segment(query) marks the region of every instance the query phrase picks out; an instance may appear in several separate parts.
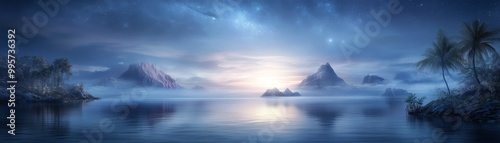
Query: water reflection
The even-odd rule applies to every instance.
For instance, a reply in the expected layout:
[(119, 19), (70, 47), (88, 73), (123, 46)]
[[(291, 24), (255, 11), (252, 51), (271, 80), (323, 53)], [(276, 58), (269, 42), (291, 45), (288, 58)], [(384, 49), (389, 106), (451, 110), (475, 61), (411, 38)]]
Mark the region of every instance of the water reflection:
[(341, 108), (336, 107), (336, 105), (334, 104), (318, 102), (297, 102), (297, 100), (304, 100), (302, 99), (298, 98), (296, 99), (288, 100), (284, 99), (280, 100), (266, 100), (267, 105), (273, 107), (285, 107), (283, 108), (292, 107), (294, 108), (303, 114), (307, 115), (313, 118), (317, 121), (320, 126), (329, 127), (333, 125), (336, 118), (340, 116), (342, 112)]
[(461, 126), (465, 124), (467, 122), (463, 121), (460, 117), (437, 117), (421, 116), (407, 115), (407, 124), (415, 127), (424, 126), (430, 126), (430, 127), (442, 129), (442, 130), (447, 132), (451, 132), (459, 130)]
[(326, 127), (330, 127), (330, 126), (334, 125), (335, 119), (341, 116), (342, 111), (340, 110), (339, 109), (327, 104), (308, 104), (304, 105), (301, 105), (297, 107), (311, 117), (316, 118), (319, 123), (319, 125)]
[(390, 97), (383, 97), (385, 100), (387, 104), (391, 108), (398, 108), (403, 107), (407, 104), (405, 103), (406, 97), (402, 96), (403, 97), (394, 97), (388, 96)]
[[(446, 142), (498, 142), (500, 138), (496, 134), (500, 128), (499, 124), (476, 124), (464, 122), (459, 128), (454, 129), (455, 122), (449, 122), (450, 119), (409, 116), (405, 114), (404, 105), (396, 102), (402, 99), (393, 99), (377, 97), (363, 97), (301, 98), (253, 99), (173, 99), (147, 100), (138, 102), (113, 104), (114, 99), (77, 103), (40, 103), (20, 104), (16, 109), (16, 128), (18, 135), (9, 137), (5, 134), (0, 134), (0, 139), (5, 139), (9, 142), (30, 142), (41, 140), (48, 142), (78, 142), (88, 137), (82, 134), (82, 130), (98, 129), (101, 119), (111, 119), (112, 123), (116, 128), (111, 132), (103, 133), (103, 142), (241, 142), (246, 139), (255, 137), (258, 139), (260, 133), (272, 130), (273, 142), (412, 142), (418, 139), (428, 139), (432, 134), (434, 129), (442, 129), (448, 137)], [(125, 112), (115, 112), (112, 105), (127, 109), (128, 113), (124, 118), (119, 118)], [(2, 107), (0, 114), (7, 115), (6, 109)], [(0, 120), (1, 124), (7, 124), (7, 120)], [(280, 127), (278, 131), (274, 126)]]
[[(439, 137), (441, 139), (445, 142), (458, 142), (462, 143), (477, 142), (488, 142), (495, 143), (500, 142), (500, 136), (498, 136), (498, 132), (500, 128), (500, 124), (496, 123), (475, 123), (464, 121), (459, 118), (448, 117), (425, 117), (419, 116), (407, 115), (407, 125), (417, 130), (417, 132), (422, 132), (429, 136)], [(432, 138), (427, 137), (422, 139), (432, 140)]]
[(381, 117), (389, 113), (391, 113), (387, 110), (389, 109), (383, 108), (364, 108), (362, 111), (363, 115), (367, 117)]
[[(82, 108), (86, 102), (59, 103), (26, 103), (20, 102), (16, 104), (15, 112), (16, 120), (16, 137), (21, 138), (26, 135), (33, 134), (37, 134), (48, 133), (52, 137), (65, 138), (71, 135), (71, 126), (73, 119), (82, 117)], [(0, 123), (4, 125), (7, 124), (8, 120), (1, 120)], [(7, 115), (8, 111), (4, 113), (1, 115)], [(14, 138), (8, 137), (12, 139)]]
[(67, 136), (69, 132), (70, 123), (71, 117), (77, 117), (81, 116), (82, 110), (82, 105), (81, 101), (76, 103), (67, 103), (53, 104), (41, 103), (28, 105), (23, 109), (21, 109), (21, 115), (20, 113), (21, 118), (31, 119), (27, 127), (37, 127), (41, 130), (50, 132), (54, 136)]
[[(99, 110), (103, 116), (114, 119), (119, 122), (121, 121), (125, 122), (129, 126), (133, 127), (140, 126), (143, 124), (150, 126), (153, 126), (164, 121), (168, 120), (168, 117), (173, 115), (176, 111), (178, 105), (174, 102), (164, 101), (158, 101), (154, 102), (143, 102), (129, 103), (107, 104), (104, 105), (113, 105), (111, 106), (101, 106), (101, 110)], [(111, 103), (115, 101), (105, 101)]]

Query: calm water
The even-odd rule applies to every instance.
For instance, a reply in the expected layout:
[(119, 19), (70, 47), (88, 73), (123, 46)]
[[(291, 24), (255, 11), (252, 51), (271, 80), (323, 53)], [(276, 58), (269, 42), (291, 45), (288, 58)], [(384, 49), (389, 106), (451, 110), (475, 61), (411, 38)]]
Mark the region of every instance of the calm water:
[[(448, 121), (437, 118), (417, 118), (405, 115), (403, 99), (397, 99), (378, 96), (339, 96), (335, 97), (305, 97), (272, 99), (254, 98), (190, 98), (123, 100), (109, 98), (85, 103), (59, 104), (31, 104), (17, 105), (16, 136), (7, 135), (5, 126), (1, 128), (4, 133), (0, 134), (0, 139), (9, 142), (73, 142), (78, 143), (99, 142), (101, 138), (103, 142), (180, 142), (232, 143), (257, 142), (293, 143), (316, 142), (432, 142), (462, 142), (466, 143), (479, 142), (500, 142), (500, 125), (486, 123), (482, 124)], [(7, 115), (6, 110), (2, 108), (1, 115)], [(0, 120), (3, 125), (7, 124), (7, 120)]]

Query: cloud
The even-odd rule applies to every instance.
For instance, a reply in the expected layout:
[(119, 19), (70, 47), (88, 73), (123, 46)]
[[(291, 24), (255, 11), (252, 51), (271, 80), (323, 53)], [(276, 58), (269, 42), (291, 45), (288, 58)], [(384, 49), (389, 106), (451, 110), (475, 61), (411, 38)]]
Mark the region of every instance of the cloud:
[(435, 83), (442, 82), (442, 80), (435, 75), (422, 74), (418, 74), (415, 70), (415, 72), (397, 72), (394, 77), (393, 79), (407, 84), (422, 83)]
[(73, 65), (72, 68), (74, 72), (84, 71), (91, 72), (98, 72), (107, 71), (111, 68), (108, 67), (98, 66), (91, 66), (77, 65)]
[(134, 44), (136, 45), (128, 46), (119, 46), (122, 47), (131, 47), (129, 48), (121, 48), (126, 52), (128, 52), (140, 54), (151, 56), (167, 58), (176, 58), (182, 56), (182, 53), (177, 50), (174, 50), (177, 48), (169, 48), (166, 46), (147, 46), (139, 44)]
[[(260, 0), (231, 3), (224, 1), (145, 1), (140, 3), (130, 0), (122, 1), (73, 1), (67, 5), (61, 6), (58, 15), (50, 18), (50, 22), (46, 26), (39, 28), (39, 34), (19, 50), (19, 55), (39, 55), (50, 59), (66, 57), (75, 65), (76, 77), (87, 79), (117, 76), (127, 68), (127, 64), (143, 61), (149, 61), (174, 78), (194, 82), (190, 77), (200, 77), (219, 84), (252, 86), (274, 80), (287, 81), (286, 85), (296, 84), (309, 75), (315, 72), (320, 65), (329, 62), (340, 77), (350, 83), (360, 83), (365, 74), (376, 74), (383, 77), (407, 83), (426, 83), (435, 82), (442, 78), (437, 75), (424, 75), (415, 73), (415, 67), (412, 62), (418, 61), (425, 50), (435, 39), (435, 33), (440, 27), (451, 35), (457, 34), (462, 21), (480, 19), (496, 29), (499, 21), (483, 13), (499, 14), (499, 9), (490, 2), (478, 3), (473, 1), (460, 3), (450, 0), (433, 4), (434, 8), (440, 8), (438, 13), (432, 8), (416, 6), (415, 1), (400, 1), (405, 10), (400, 14), (392, 16), (390, 25), (382, 27), (380, 34), (370, 38), (370, 44), (351, 56), (351, 63), (343, 62), (345, 54), (340, 50), (339, 45), (343, 41), (352, 43), (356, 33), (352, 27), (358, 26), (363, 29), (367, 22), (374, 20), (369, 11), (386, 8), (387, 0), (359, 1), (278, 1)], [(33, 12), (41, 10), (36, 2), (4, 2), (0, 7), (7, 11), (0, 15), (9, 20), (0, 23), (0, 29), (15, 28), (21, 29), (23, 25), (20, 17), (33, 15)]]
[(183, 78), (179, 78), (175, 80), (182, 86), (187, 87), (189, 87), (187, 88), (193, 87), (197, 85), (205, 87), (210, 87), (221, 86), (214, 82), (209, 79), (204, 78), (195, 76), (187, 79)]

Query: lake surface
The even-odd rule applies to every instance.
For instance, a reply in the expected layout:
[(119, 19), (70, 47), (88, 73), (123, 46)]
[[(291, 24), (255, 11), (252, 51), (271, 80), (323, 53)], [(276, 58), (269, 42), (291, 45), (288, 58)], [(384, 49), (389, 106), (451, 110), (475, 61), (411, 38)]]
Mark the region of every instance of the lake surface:
[[(253, 143), (257, 142), (276, 143), (333, 142), (395, 142), (402, 143), (461, 142), (465, 143), (480, 142), (489, 142), (496, 143), (500, 142), (500, 125), (491, 123), (470, 123), (447, 119), (433, 118), (418, 118), (406, 115), (404, 110), (405, 104), (403, 99), (390, 98), (381, 96), (336, 96), (332, 97), (252, 98), (142, 98), (105, 98), (100, 100), (82, 103), (63, 103), (53, 104), (41, 103), (19, 104), (16, 109), (16, 136), (8, 135), (6, 126), (2, 127), (1, 142), (68, 142), (83, 143), (92, 142), (129, 143), (144, 142), (159, 143), (163, 142), (174, 143), (194, 142), (211, 143)], [(0, 115), (8, 115), (3, 106)], [(5, 118), (0, 122), (4, 125), (8, 123)]]

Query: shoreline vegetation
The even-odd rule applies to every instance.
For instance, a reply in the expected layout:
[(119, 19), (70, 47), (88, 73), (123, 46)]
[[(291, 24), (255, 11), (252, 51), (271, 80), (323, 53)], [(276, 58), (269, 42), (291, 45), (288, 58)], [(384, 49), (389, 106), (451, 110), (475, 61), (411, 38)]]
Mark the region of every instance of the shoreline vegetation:
[[(65, 81), (69, 80), (72, 75), (72, 67), (67, 58), (63, 58), (55, 59), (52, 63), (48, 63), (45, 58), (37, 56), (26, 56), (18, 59), (16, 66), (16, 80), (18, 83), (15, 88), (15, 96), (16, 101), (52, 102), (66, 102), (85, 101), (101, 99), (93, 96), (84, 90), (84, 84), (65, 84)], [(7, 90), (0, 90), (1, 94), (0, 99), (3, 100), (9, 99)], [(7, 83), (1, 82), (0, 87), (7, 87)], [(1, 71), (6, 71), (7, 67), (5, 66), (1, 66)], [(5, 81), (7, 79), (1, 79)]]
[[(438, 32), (437, 41), (424, 54), (425, 58), (417, 63), (417, 67), (420, 71), (425, 70), (441, 73), (447, 90), (437, 94), (440, 98), (423, 105), (424, 97), (419, 98), (414, 94), (408, 96), (406, 110), (408, 114), (418, 116), (445, 117), (457, 117), (466, 121), (489, 122), (500, 122), (500, 60), (499, 55), (493, 46), (494, 42), (500, 41), (500, 37), (496, 37), (500, 34), (500, 29), (490, 30), (486, 24), (476, 20), (471, 23), (464, 23), (462, 32), (458, 41), (454, 41), (448, 38), (442, 31)], [(463, 78), (458, 89), (450, 89), (445, 75), (451, 71), (459, 71)]]

